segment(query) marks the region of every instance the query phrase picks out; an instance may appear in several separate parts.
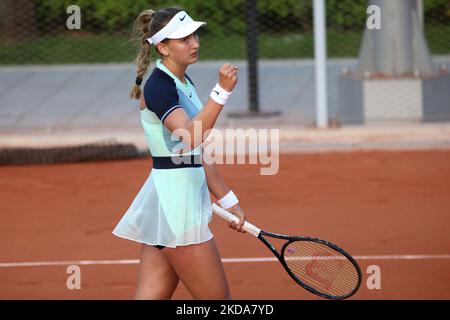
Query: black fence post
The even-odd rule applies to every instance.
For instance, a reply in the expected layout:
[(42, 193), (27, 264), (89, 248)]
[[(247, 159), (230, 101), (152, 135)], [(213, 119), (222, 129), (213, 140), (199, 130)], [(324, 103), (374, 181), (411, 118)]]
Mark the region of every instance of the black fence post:
[(234, 112), (228, 113), (229, 117), (241, 118), (248, 117), (275, 116), (279, 115), (280, 111), (268, 112), (261, 112), (259, 109), (259, 94), (258, 71), (258, 34), (257, 21), (258, 15), (257, 4), (257, 0), (246, 0), (246, 22), (247, 26), (246, 33), (247, 55), (248, 86), (249, 102), (249, 110), (246, 112)]
[(258, 85), (258, 49), (257, 18), (257, 14), (256, 0), (246, 0), (246, 10), (247, 28), (246, 32), (247, 48), (248, 73), (249, 95), (249, 102), (250, 112), (259, 112)]

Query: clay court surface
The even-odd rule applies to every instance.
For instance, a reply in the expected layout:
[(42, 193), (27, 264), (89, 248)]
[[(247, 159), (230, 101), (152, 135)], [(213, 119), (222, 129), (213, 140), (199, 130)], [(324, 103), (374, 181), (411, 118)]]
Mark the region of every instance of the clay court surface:
[[(312, 154), (288, 154), (280, 156), (280, 172), (273, 176), (260, 176), (258, 165), (221, 165), (220, 170), (228, 183), (239, 197), (250, 221), (266, 230), (281, 233), (315, 236), (337, 243), (358, 258), (364, 277), (360, 291), (352, 299), (450, 299), (450, 151), (437, 151), (316, 153)], [(113, 236), (111, 232), (134, 198), (150, 172), (152, 160), (148, 159), (69, 164), (0, 167), (0, 299), (132, 299), (137, 277), (139, 244)], [(233, 297), (237, 299), (316, 299), (316, 297), (295, 284), (277, 262), (230, 262), (225, 259), (225, 266)], [(252, 258), (273, 256), (259, 241), (247, 234), (240, 234), (228, 228), (222, 220), (214, 218), (211, 226), (223, 258)], [(94, 264), (81, 264), (81, 290), (70, 290), (66, 288), (66, 262), (90, 261)], [(366, 287), (367, 269), (371, 264), (381, 267), (381, 290), (370, 290)], [(190, 299), (189, 293), (181, 284), (175, 294), (174, 299)], [(22, 262), (45, 262), (42, 266), (22, 266)], [(62, 265), (50, 265), (59, 261)]]

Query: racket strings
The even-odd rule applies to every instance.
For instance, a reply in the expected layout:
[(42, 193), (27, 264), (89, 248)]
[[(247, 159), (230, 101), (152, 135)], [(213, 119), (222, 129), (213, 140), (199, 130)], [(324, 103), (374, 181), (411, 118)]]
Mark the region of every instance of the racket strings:
[(337, 277), (336, 273), (326, 275), (322, 272), (323, 273), (316, 273), (316, 275), (312, 277), (310, 275), (306, 275), (299, 269), (294, 268), (292, 270), (297, 277), (301, 279), (310, 287), (321, 293), (331, 296), (340, 297), (348, 295), (353, 291), (356, 286), (356, 282), (349, 284), (347, 279), (347, 283), (343, 283), (341, 284), (334, 281), (332, 279)]
[(288, 267), (295, 276), (305, 284), (319, 292), (331, 296), (336, 296), (341, 297), (351, 294), (359, 284), (359, 274), (356, 268), (353, 264), (347, 257), (340, 253), (319, 242), (311, 241), (293, 241), (284, 249), (284, 258)]
[[(353, 290), (357, 283), (353, 281), (352, 277), (347, 276), (345, 272), (351, 272), (351, 270), (342, 270), (341, 274), (334, 272), (329, 272), (322, 270), (314, 270), (316, 276), (305, 275), (303, 270), (301, 266), (290, 265), (289, 267), (297, 277), (301, 280), (318, 291), (331, 295), (339, 296), (348, 294)], [(340, 282), (334, 281), (332, 280), (337, 277), (341, 277), (342, 278)], [(347, 282), (346, 284), (344, 281), (344, 277)], [(349, 290), (349, 286), (349, 282), (351, 290)], [(328, 291), (324, 291), (325, 288)], [(341, 284), (345, 283), (345, 285)]]
[[(300, 259), (288, 259), (288, 264), (295, 275), (306, 283), (306, 284), (320, 292), (330, 295), (339, 296), (345, 295), (351, 292), (357, 284), (358, 280), (353, 280), (352, 273), (354, 268), (350, 261), (348, 264), (341, 262), (346, 261), (346, 257), (336, 256), (335, 252), (330, 252), (322, 247), (320, 251), (302, 248), (304, 250)], [(296, 252), (301, 252), (297, 248)], [(337, 278), (341, 281), (336, 281)]]
[[(304, 277), (301, 279), (308, 279), (310, 283), (314, 285), (316, 290), (321, 291), (326, 290), (325, 294), (339, 295), (337, 296), (344, 295), (347, 293), (349, 281), (351, 289), (353, 289), (357, 282), (352, 281), (352, 278), (348, 274), (351, 269), (349, 271), (348, 265), (346, 266), (329, 259), (325, 260), (320, 258), (324, 257), (319, 255), (317, 260), (313, 260), (304, 266), (301, 263), (299, 266), (293, 265), (296, 274), (300, 274)], [(340, 279), (340, 281), (336, 281), (336, 279)]]
[[(293, 266), (289, 266), (289, 267), (297, 277), (311, 287), (315, 289), (320, 292), (330, 295), (337, 296), (343, 296), (348, 294), (353, 291), (357, 284), (357, 280), (355, 281), (351, 276), (347, 276), (345, 272), (352, 272), (352, 270), (342, 270), (341, 275), (334, 272), (319, 271), (315, 270), (316, 276), (305, 275), (304, 271), (301, 266)], [(338, 277), (341, 278), (341, 281), (335, 281), (333, 280)]]

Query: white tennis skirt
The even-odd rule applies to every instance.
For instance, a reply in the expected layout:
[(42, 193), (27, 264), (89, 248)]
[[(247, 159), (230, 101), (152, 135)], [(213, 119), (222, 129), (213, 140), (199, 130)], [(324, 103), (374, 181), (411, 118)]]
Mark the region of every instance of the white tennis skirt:
[(211, 200), (203, 167), (191, 167), (189, 168), (163, 169), (153, 169), (129, 208), (113, 231), (113, 235), (149, 245), (160, 245), (170, 247), (174, 247), (200, 243), (210, 240), (213, 236), (208, 226), (212, 217)]

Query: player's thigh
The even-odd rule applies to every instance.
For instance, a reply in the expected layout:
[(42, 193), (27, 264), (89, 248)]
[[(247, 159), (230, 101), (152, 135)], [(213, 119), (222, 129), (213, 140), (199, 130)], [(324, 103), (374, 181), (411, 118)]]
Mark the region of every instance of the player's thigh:
[[(176, 273), (166, 257), (160, 250), (153, 246), (142, 244), (141, 248), (140, 261), (138, 276), (138, 282), (135, 299), (169, 299), (178, 285), (179, 279)], [(165, 248), (161, 250), (167, 250)]]
[(164, 253), (175, 270), (180, 279), (195, 299), (229, 299), (230, 295), (226, 277), (222, 262), (217, 248), (214, 239), (199, 244), (184, 246), (180, 246), (176, 248), (166, 248)]

